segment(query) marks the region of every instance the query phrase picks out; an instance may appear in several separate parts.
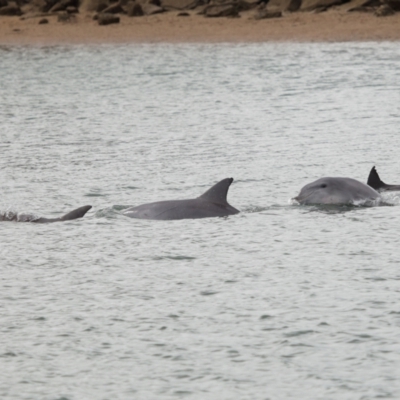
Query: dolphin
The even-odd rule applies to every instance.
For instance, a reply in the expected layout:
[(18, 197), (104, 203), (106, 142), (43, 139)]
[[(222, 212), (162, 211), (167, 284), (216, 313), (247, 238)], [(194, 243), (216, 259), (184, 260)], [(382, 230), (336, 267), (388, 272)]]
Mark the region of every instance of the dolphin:
[(393, 191), (400, 191), (400, 185), (393, 185), (385, 184), (380, 178), (376, 170), (375, 165), (371, 170), (368, 179), (367, 184), (378, 192)]
[(76, 209), (68, 213), (61, 217), (57, 218), (50, 218), (36, 217), (30, 214), (21, 214), (10, 212), (0, 213), (0, 221), (8, 221), (23, 222), (46, 223), (66, 221), (82, 218), (92, 207), (91, 205), (87, 205)]
[(301, 204), (308, 205), (314, 204), (331, 205), (353, 205), (362, 204), (367, 205), (376, 200), (380, 200), (380, 194), (373, 188), (355, 179), (342, 177), (325, 177), (317, 180), (304, 186), (297, 197), (292, 199)]
[(234, 178), (226, 178), (213, 186), (203, 194), (197, 198), (184, 200), (175, 200), (163, 201), (145, 204), (130, 208), (124, 211), (123, 214), (132, 218), (156, 220), (169, 220), (192, 219), (215, 217), (222, 217), (239, 213), (237, 209), (228, 204), (227, 199), (228, 190)]

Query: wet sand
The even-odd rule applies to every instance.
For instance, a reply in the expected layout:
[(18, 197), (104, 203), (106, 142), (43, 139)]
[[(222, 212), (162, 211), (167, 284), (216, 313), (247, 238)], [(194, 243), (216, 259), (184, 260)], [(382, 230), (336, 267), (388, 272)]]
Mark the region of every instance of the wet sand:
[(184, 17), (177, 16), (178, 12), (171, 12), (150, 16), (132, 18), (122, 15), (120, 24), (100, 26), (92, 18), (92, 14), (78, 14), (74, 22), (59, 23), (56, 16), (47, 16), (48, 24), (41, 25), (37, 24), (42, 17), (28, 18), (22, 21), (20, 17), (0, 17), (0, 44), (33, 45), (104, 43), (202, 43), (229, 42), (233, 43), (248, 42), (277, 42), (282, 41), (305, 42), (377, 41), (400, 41), (400, 13), (393, 16), (379, 18), (369, 13), (348, 13), (339, 9), (317, 14), (300, 12), (285, 15), (281, 18), (260, 20), (253, 20), (254, 11), (243, 12), (240, 18), (206, 18), (195, 11), (189, 11), (190, 16)]

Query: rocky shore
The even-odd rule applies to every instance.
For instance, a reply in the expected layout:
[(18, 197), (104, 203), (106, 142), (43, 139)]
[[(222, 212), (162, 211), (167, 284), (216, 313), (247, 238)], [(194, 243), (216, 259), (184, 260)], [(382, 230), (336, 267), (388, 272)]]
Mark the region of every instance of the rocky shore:
[(66, 43), (163, 42), (242, 42), (282, 41), (335, 41), (400, 40), (400, 0), (187, 0), (0, 0), (0, 44), (15, 43), (25, 44), (38, 43)]

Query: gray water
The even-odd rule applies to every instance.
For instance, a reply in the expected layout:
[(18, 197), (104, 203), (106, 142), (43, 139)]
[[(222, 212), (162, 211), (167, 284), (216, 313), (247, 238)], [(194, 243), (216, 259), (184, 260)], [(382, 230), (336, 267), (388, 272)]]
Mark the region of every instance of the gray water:
[[(44, 225), (4, 222), (0, 226), (0, 399), (80, 400), (85, 399), (351, 399), (400, 398), (400, 194), (392, 193), (387, 199), (392, 206), (322, 209), (291, 204), (290, 200), (305, 184), (323, 176), (348, 176), (365, 182), (373, 164), (386, 183), (400, 184), (400, 47), (398, 43), (331, 44), (161, 45), (46, 47), (0, 47), (0, 210), (55, 217), (88, 203), (94, 207), (82, 220)], [(226, 218), (174, 221), (134, 220), (121, 215), (124, 208), (152, 201), (195, 197), (226, 176), (235, 178), (227, 200), (242, 213)]]

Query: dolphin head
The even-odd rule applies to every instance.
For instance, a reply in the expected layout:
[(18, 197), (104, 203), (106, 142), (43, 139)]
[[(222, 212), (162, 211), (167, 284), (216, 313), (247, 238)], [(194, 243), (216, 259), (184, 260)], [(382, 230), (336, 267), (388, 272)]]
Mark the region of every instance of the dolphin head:
[(301, 204), (343, 204), (353, 204), (357, 201), (374, 200), (380, 196), (375, 190), (356, 180), (349, 178), (323, 177), (303, 187), (298, 196), (293, 199), (294, 200)]

